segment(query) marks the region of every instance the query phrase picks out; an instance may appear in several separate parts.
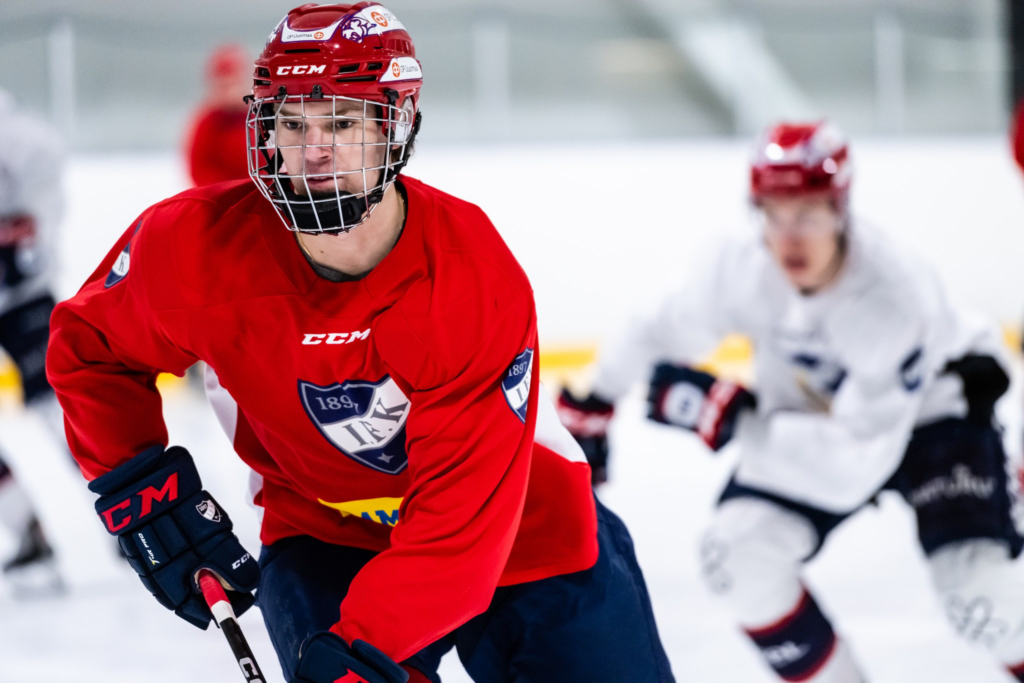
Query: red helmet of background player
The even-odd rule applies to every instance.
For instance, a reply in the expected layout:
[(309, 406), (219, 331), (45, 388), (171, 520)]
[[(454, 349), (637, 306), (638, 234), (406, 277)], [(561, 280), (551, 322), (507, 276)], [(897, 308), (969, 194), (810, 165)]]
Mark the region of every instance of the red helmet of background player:
[(819, 196), (824, 195), (831, 199), (839, 210), (845, 212), (847, 208), (852, 171), (847, 140), (837, 127), (825, 121), (813, 123), (781, 123), (769, 128), (757, 142), (751, 164), (751, 198), (756, 206), (766, 197)]
[[(290, 11), (271, 34), (255, 66), (253, 94), (248, 121), (250, 176), (273, 205), (289, 229), (304, 232), (346, 232), (367, 219), (406, 163), (421, 119), (418, 102), (423, 73), (411, 38), (395, 15), (375, 2), (325, 5), (306, 4)], [(387, 142), (362, 144), (388, 145), (384, 165), (336, 171), (334, 175), (362, 175), (363, 192), (353, 193), (336, 192), (327, 198), (295, 194), (294, 183), (303, 182), (304, 173), (283, 169), (280, 155), (275, 153), (274, 124), (278, 112), (285, 103), (335, 102), (351, 99), (362, 103), (363, 119), (380, 126)]]
[(218, 46), (209, 57), (206, 64), (206, 75), (209, 80), (242, 78), (248, 70), (251, 58), (240, 45), (232, 43)]

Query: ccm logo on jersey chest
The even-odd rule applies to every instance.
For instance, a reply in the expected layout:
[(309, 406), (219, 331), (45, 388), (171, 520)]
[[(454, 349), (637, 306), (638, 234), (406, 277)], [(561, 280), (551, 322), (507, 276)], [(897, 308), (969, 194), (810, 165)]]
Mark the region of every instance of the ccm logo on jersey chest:
[(335, 345), (350, 343), (361, 340), (367, 340), (370, 333), (370, 328), (362, 331), (357, 331), (342, 333), (309, 333), (305, 334), (301, 344), (306, 345), (318, 345), (322, 344)]

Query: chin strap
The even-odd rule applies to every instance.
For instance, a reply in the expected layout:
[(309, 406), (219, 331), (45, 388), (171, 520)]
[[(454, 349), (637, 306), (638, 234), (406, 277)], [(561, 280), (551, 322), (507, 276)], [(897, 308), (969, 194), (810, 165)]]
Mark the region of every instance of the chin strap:
[[(400, 161), (389, 168), (382, 175), (381, 183), (363, 196), (350, 194), (336, 195), (318, 199), (296, 194), (290, 184), (278, 182), (279, 187), (289, 208), (296, 228), (301, 232), (334, 234), (347, 232), (365, 221), (384, 197), (387, 190), (408, 163), (422, 122), (422, 112), (417, 112), (408, 140), (404, 143), (405, 153)], [(265, 154), (268, 170), (272, 168), (274, 177), (278, 174), (280, 167), (279, 155), (270, 156)]]

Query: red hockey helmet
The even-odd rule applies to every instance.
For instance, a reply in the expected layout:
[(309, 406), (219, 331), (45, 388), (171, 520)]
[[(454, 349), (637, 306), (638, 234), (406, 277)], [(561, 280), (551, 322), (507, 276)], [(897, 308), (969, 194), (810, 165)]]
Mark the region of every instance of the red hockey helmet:
[(751, 199), (757, 206), (764, 198), (774, 196), (797, 196), (824, 195), (833, 200), (840, 211), (845, 212), (847, 207), (852, 171), (846, 138), (837, 127), (825, 121), (807, 124), (780, 123), (768, 129), (756, 144), (751, 165)]
[[(290, 11), (275, 28), (255, 66), (253, 95), (248, 118), (250, 176), (273, 205), (289, 230), (304, 232), (346, 232), (366, 220), (406, 163), (421, 119), (417, 104), (423, 75), (411, 38), (395, 15), (374, 1), (355, 4), (316, 5), (307, 4)], [(286, 144), (276, 130), (284, 107), (289, 104), (288, 130), (303, 130), (323, 123), (323, 119), (343, 121), (361, 131), (376, 127), (383, 135), (379, 141), (368, 140), (364, 132), (355, 141), (350, 136), (342, 140), (332, 131), (328, 140), (311, 141), (304, 137)], [(316, 147), (338, 148), (360, 146), (362, 165), (354, 168), (339, 168), (333, 155), (329, 167), (307, 170), (306, 151)], [(291, 148), (302, 152), (301, 168), (287, 168), (282, 150)], [(361, 178), (361, 190), (341, 190), (344, 177)], [(312, 186), (323, 186), (325, 180), (333, 180), (325, 193), (312, 190)]]
[(206, 64), (206, 75), (208, 79), (224, 79), (228, 80), (235, 79), (242, 80), (248, 71), (251, 58), (240, 45), (231, 43), (218, 46), (208, 58)]

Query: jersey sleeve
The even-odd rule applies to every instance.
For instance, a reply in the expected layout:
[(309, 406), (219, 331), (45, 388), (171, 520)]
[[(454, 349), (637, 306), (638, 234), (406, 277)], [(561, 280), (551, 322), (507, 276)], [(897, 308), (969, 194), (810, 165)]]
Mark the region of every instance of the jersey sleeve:
[(729, 324), (723, 288), (729, 285), (728, 246), (724, 246), (716, 257), (701, 269), (683, 287), (667, 296), (652, 314), (635, 316), (628, 324), (625, 331), (602, 349), (598, 360), (593, 387), (594, 392), (604, 400), (614, 401), (626, 394), (634, 382), (645, 376), (658, 361), (694, 363), (713, 351), (723, 336), (732, 331)]
[[(363, 639), (400, 661), (487, 609), (509, 556), (522, 516), (532, 455), (539, 383), (531, 381), (536, 355), (536, 320), (531, 295), (520, 296), (496, 322), (486, 324), (487, 335), (472, 334), (475, 323), (458, 325), (452, 318), (450, 334), (465, 333), (473, 341), (471, 353), (465, 342), (467, 361), (459, 368), (431, 353), (396, 315), (376, 331), (380, 352), (386, 363), (423, 388), (410, 393), (412, 408), (406, 425), (410, 485), (391, 536), (391, 547), (374, 558), (358, 573), (341, 607), (340, 621), (332, 629), (348, 641)], [(392, 359), (402, 356), (401, 368)], [(388, 338), (393, 347), (383, 345)]]
[(831, 334), (844, 340), (841, 357), (848, 372), (826, 413), (783, 411), (751, 418), (740, 430), (742, 458), (737, 475), (743, 484), (768, 486), (772, 490), (829, 511), (846, 512), (857, 508), (877, 493), (899, 466), (939, 358), (932, 358), (926, 342), (927, 326), (922, 314), (910, 307), (879, 300), (857, 303), (841, 317), (842, 325)]
[(197, 359), (171, 341), (150, 304), (146, 275), (160, 277), (149, 271), (152, 249), (147, 228), (152, 216), (148, 211), (128, 229), (76, 296), (58, 305), (51, 319), (51, 335), (47, 355), (47, 374), (64, 411), (67, 437), (73, 454), (88, 480), (100, 476), (151, 446), (168, 444), (156, 378), (161, 371), (182, 374)]

